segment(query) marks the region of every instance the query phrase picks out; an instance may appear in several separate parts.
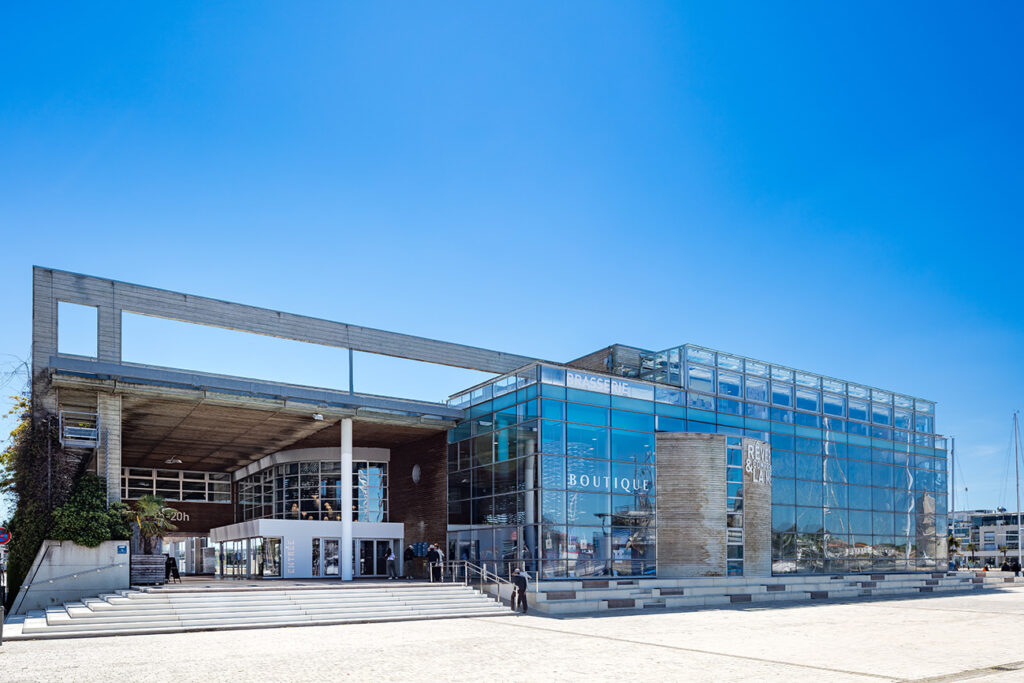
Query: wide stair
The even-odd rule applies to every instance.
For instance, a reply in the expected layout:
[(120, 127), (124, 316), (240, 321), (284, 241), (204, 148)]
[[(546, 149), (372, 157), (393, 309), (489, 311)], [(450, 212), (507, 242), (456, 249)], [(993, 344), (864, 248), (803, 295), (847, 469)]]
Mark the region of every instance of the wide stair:
[(619, 610), (690, 608), (716, 607), (735, 604), (804, 601), (837, 601), (869, 598), (937, 594), (1024, 585), (1024, 578), (1001, 572), (938, 572), (929, 574), (903, 574), (780, 576), (755, 578), (731, 577), (672, 579), (583, 579), (572, 581), (541, 581), (533, 602), (537, 612), (551, 616)]
[(404, 586), (234, 591), (178, 591), (126, 590), (27, 614), (17, 633), (5, 632), (5, 640), (183, 632), (201, 630), (242, 629), (428, 619), (512, 615), (511, 611), (493, 598), (462, 584), (412, 584)]

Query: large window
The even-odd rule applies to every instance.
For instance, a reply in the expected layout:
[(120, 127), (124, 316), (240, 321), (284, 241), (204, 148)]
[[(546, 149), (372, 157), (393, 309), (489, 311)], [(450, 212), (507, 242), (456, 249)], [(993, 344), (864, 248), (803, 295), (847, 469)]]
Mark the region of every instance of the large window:
[[(341, 467), (339, 461), (308, 461), (271, 466), (238, 481), (239, 512), (242, 520), (265, 518), (341, 521), (343, 512), (341, 506)], [(388, 479), (386, 463), (363, 461), (355, 461), (352, 466), (351, 480), (353, 509), (352, 516), (353, 521), (388, 522)]]
[(155, 495), (170, 501), (231, 503), (230, 475), (226, 473), (136, 468), (122, 468), (122, 499), (136, 499), (144, 495)]

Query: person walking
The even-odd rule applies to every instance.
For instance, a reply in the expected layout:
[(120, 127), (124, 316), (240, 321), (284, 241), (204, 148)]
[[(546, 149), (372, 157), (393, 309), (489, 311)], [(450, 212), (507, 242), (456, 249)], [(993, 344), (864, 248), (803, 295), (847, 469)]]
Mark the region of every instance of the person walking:
[(415, 556), (415, 552), (412, 544), (410, 543), (403, 553), (403, 569), (402, 576), (407, 579), (412, 577), (412, 566)]
[(520, 606), (524, 615), (528, 612), (527, 592), (527, 578), (518, 568), (513, 571), (512, 580), (514, 587), (512, 598), (512, 610), (517, 612), (517, 601), (519, 608)]
[(431, 544), (429, 547), (426, 557), (431, 582), (436, 580), (436, 566), (439, 559), (438, 551), (435, 545)]
[(389, 580), (393, 580), (398, 578), (396, 570), (396, 557), (391, 547), (388, 547), (385, 554), (386, 560), (386, 566)]
[(435, 544), (435, 548), (437, 555), (437, 580), (439, 581), (443, 580), (444, 566), (445, 557), (444, 553), (440, 544)]

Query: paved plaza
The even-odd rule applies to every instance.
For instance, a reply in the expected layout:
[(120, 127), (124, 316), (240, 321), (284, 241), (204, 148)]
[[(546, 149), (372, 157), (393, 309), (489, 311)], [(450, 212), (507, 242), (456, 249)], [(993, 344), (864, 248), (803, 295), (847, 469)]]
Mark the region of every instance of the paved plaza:
[(350, 680), (550, 680), (821, 681), (909, 680), (914, 681), (1024, 681), (1024, 587), (944, 597), (924, 597), (816, 605), (800, 604), (559, 619), (526, 616), (138, 636), (11, 642), (0, 647), (0, 681), (99, 681), (124, 680), (170, 681), (249, 680), (277, 681)]

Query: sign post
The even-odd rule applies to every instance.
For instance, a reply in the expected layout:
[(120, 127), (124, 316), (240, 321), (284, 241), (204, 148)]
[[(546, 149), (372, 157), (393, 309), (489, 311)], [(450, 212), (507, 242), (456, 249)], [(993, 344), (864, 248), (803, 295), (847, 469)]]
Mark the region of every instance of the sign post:
[(7, 544), (11, 539), (11, 534), (6, 528), (0, 527), (0, 545)]

